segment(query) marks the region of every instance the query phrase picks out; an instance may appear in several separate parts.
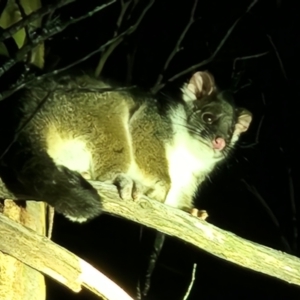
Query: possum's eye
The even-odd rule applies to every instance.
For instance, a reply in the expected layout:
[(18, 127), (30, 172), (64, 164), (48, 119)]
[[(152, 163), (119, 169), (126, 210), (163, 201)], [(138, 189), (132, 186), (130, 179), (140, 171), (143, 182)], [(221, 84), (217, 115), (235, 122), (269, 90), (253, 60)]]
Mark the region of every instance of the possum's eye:
[(205, 123), (210, 124), (211, 124), (216, 120), (216, 116), (211, 113), (206, 112), (208, 113), (203, 113), (202, 115), (202, 119)]

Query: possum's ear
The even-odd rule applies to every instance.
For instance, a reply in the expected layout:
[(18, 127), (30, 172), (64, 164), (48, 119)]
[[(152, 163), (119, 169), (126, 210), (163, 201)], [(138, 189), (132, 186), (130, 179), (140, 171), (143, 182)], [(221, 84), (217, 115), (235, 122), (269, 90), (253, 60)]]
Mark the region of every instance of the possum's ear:
[(247, 110), (243, 108), (238, 108), (236, 109), (237, 115), (237, 121), (235, 125), (234, 135), (238, 136), (242, 133), (247, 131), (249, 127), (252, 120), (252, 113)]
[(206, 72), (197, 72), (193, 74), (188, 83), (184, 84), (182, 88), (183, 95), (183, 99), (186, 101), (190, 101), (198, 99), (200, 99), (205, 96), (210, 95), (216, 88), (214, 77), (208, 72), (204, 71)]

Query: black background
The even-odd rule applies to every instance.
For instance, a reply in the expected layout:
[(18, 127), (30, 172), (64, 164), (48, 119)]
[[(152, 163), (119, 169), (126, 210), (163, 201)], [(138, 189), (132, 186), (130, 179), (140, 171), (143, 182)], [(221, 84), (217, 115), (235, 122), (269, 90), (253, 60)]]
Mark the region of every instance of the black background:
[[(196, 202), (197, 206), (206, 209), (210, 215), (208, 222), (252, 241), (299, 256), (299, 240), (296, 233), (299, 228), (299, 171), (298, 152), (299, 88), (300, 80), (299, 73), (300, 41), (299, 36), (300, 12), (291, 1), (257, 1), (249, 13), (244, 14), (251, 1), (230, 0), (226, 1), (207, 0), (198, 2), (195, 14), (195, 21), (183, 40), (181, 47), (164, 74), (164, 82), (174, 75), (202, 61), (211, 55), (234, 22), (242, 17), (214, 60), (199, 69), (212, 71), (220, 88), (232, 88), (235, 92), (236, 104), (250, 110), (254, 117), (250, 129), (242, 138), (233, 157), (205, 183)], [(190, 282), (193, 264), (197, 262), (196, 279), (189, 299), (299, 299), (300, 288), (287, 283), (232, 264), (174, 238), (168, 237), (155, 270), (148, 299), (182, 299)], [(123, 41), (108, 59), (102, 75), (121, 83), (126, 83), (127, 55), (135, 52), (131, 83), (151, 89), (189, 19), (194, 1), (156, 0), (145, 16), (137, 30)], [(60, 215), (55, 216), (53, 240), (81, 257), (103, 272), (133, 296), (135, 292), (139, 245), (139, 226), (126, 220), (104, 215), (86, 224), (73, 224)], [(51, 69), (53, 61), (59, 61), (55, 68), (62, 67), (79, 59), (96, 49), (112, 37), (120, 9), (118, 2), (91, 17), (73, 25), (46, 42), (46, 68)], [(47, 299), (98, 299), (87, 291), (75, 294), (50, 279), (47, 279)], [(103, 1), (84, 1), (80, 0), (55, 12), (54, 16), (66, 21), (72, 16), (77, 17), (100, 5)], [(121, 26), (120, 32), (127, 29), (140, 15), (148, 1), (141, 0), (130, 19)], [(94, 69), (99, 59), (98, 54), (78, 66), (83, 70)], [(191, 72), (166, 85), (166, 90), (180, 87), (190, 76)], [(249, 186), (254, 186), (263, 200), (249, 191)], [(273, 221), (265, 203), (277, 219), (279, 226)], [(246, 58), (267, 52), (264, 56)], [(234, 60), (245, 57), (234, 64)]]

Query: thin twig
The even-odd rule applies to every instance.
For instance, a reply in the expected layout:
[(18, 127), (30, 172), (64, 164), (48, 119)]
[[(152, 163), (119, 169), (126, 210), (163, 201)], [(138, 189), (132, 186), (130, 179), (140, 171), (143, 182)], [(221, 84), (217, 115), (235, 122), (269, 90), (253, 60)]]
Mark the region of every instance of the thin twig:
[[(21, 0), (15, 0), (21, 15), (22, 19), (26, 18), (26, 14), (24, 9), (20, 1)], [(29, 22), (24, 28), (26, 39), (24, 37), (24, 43), (26, 40), (30, 42), (31, 44), (31, 40), (32, 36), (28, 28)], [(29, 64), (31, 60), (32, 56), (32, 52), (31, 50), (28, 54), (28, 57), (26, 59), (26, 64)]]
[(298, 230), (297, 213), (297, 209), (295, 197), (294, 184), (292, 174), (292, 169), (289, 162), (286, 159), (286, 155), (283, 148), (280, 145), (279, 149), (282, 154), (284, 157), (287, 173), (288, 178), (289, 196), (292, 216), (291, 217), (293, 229), (293, 239), (292, 248), (295, 254), (297, 253), (298, 247), (297, 242), (298, 244)]
[(250, 4), (247, 9), (246, 12), (247, 13), (251, 10), (258, 1), (259, 0), (255, 0), (251, 3)]
[(131, 27), (125, 31), (115, 38), (110, 40), (97, 49), (76, 61), (62, 68), (53, 71), (42, 75), (37, 77), (32, 74), (33, 75), (29, 77), (31, 78), (26, 78), (27, 80), (19, 83), (13, 86), (12, 87), (11, 89), (6, 91), (1, 94), (0, 95), (0, 101), (12, 95), (12, 94), (26, 86), (28, 84), (34, 83), (34, 82), (43, 80), (43, 79), (56, 75), (65, 71), (88, 59), (94, 55), (100, 52), (106, 47), (113, 43), (118, 39), (123, 36), (128, 34), (128, 33), (131, 29)]
[[(265, 114), (264, 113), (261, 117), (256, 134), (255, 139), (255, 140), (253, 143), (246, 145), (240, 147), (244, 148), (250, 148), (258, 144), (259, 143), (259, 139), (262, 126), (265, 118)], [(266, 103), (264, 93), (261, 93), (263, 105), (266, 106)]]
[(135, 57), (137, 49), (137, 48), (136, 44), (132, 50), (131, 48), (131, 51), (127, 53), (126, 57), (127, 59), (127, 65), (126, 80), (126, 84), (130, 84), (132, 81), (132, 76), (134, 67)]
[(190, 67), (183, 71), (175, 75), (168, 80), (170, 82), (171, 82), (180, 77), (190, 72), (207, 64), (211, 62), (215, 57), (221, 49), (229, 37), (241, 18), (240, 18), (234, 22), (234, 23), (229, 29), (217, 47), (211, 56), (207, 59), (195, 65)]
[(242, 60), (246, 60), (250, 59), (257, 58), (261, 57), (269, 53), (269, 51), (265, 52), (253, 55), (246, 56), (240, 57), (235, 58), (233, 64), (232, 72), (232, 76), (231, 77), (233, 78), (235, 71), (237, 62)]
[(291, 168), (288, 168), (288, 172), (289, 188), (290, 198), (292, 214), (293, 234), (293, 241), (292, 245), (294, 253), (298, 254), (298, 228), (297, 213), (295, 196), (294, 185), (293, 181)]
[(116, 23), (116, 29), (114, 33), (113, 37), (116, 37), (118, 35), (120, 27), (121, 27), (125, 14), (128, 8), (132, 1), (130, 0), (128, 2), (124, 3), (124, 1), (121, 1), (121, 11), (119, 15), (118, 19)]
[(132, 4), (131, 9), (127, 17), (127, 20), (130, 20), (132, 16), (133, 11), (134, 11), (137, 6), (137, 5), (139, 2), (139, 0), (133, 0), (133, 6)]
[[(121, 38), (119, 34), (119, 39), (117, 39), (113, 44), (112, 42), (110, 46), (107, 50), (102, 56), (99, 62), (95, 71), (95, 75), (96, 77), (100, 76), (101, 73), (105, 63), (110, 55), (119, 44), (124, 40), (125, 36), (123, 34)], [(133, 33), (138, 27), (148, 10), (150, 9), (153, 4), (154, 4), (155, 0), (151, 0), (148, 4), (143, 11), (135, 24), (129, 27), (129, 29), (127, 32), (128, 35)]]
[(195, 280), (195, 276), (197, 265), (196, 263), (193, 264), (192, 275), (191, 281), (190, 283), (187, 291), (183, 299), (183, 300), (187, 300), (189, 296), (193, 286)]
[[(15, 0), (21, 15), (22, 19), (26, 18), (26, 14), (24, 9), (21, 3), (20, 4), (20, 0)], [(29, 22), (28, 25), (27, 23), (25, 27), (24, 25), (24, 29), (26, 33), (26, 35), (29, 39), (30, 37), (30, 32), (29, 34), (28, 28)]]
[(165, 63), (161, 72), (158, 77), (156, 82), (151, 90), (154, 95), (157, 91), (157, 89), (160, 85), (163, 78), (163, 74), (166, 70), (176, 54), (180, 51), (180, 47), (182, 42), (188, 31), (192, 25), (195, 21), (194, 14), (195, 16), (195, 12), (198, 2), (198, 0), (195, 0), (192, 8), (190, 17), (189, 21), (184, 29), (177, 42), (173, 50), (170, 54)]
[[(167, 80), (167, 82), (171, 82), (182, 76), (195, 70), (211, 62), (219, 52), (229, 37), (236, 26), (245, 14), (247, 14), (258, 1), (259, 0), (254, 0), (248, 7), (246, 11), (243, 15), (237, 19), (229, 29), (211, 56), (208, 58), (199, 63), (192, 66), (178, 73)], [(163, 83), (156, 87), (156, 92), (163, 88), (164, 87), (166, 83)]]
[(62, 24), (58, 24), (56, 19), (50, 26), (50, 22), (48, 28), (43, 29), (41, 34), (36, 34), (34, 39), (30, 42), (32, 43), (26, 45), (15, 53), (16, 58), (10, 59), (0, 67), (0, 77), (8, 70), (11, 68), (20, 60), (30, 51), (36, 46), (50, 37), (64, 30), (69, 26), (91, 16), (112, 4), (116, 2), (116, 0), (112, 0), (104, 5), (98, 6), (93, 10), (82, 16), (74, 19), (72, 18), (68, 21)]
[(243, 179), (241, 179), (241, 182), (243, 182), (247, 188), (260, 202), (265, 209), (266, 211), (273, 223), (277, 228), (281, 239), (286, 251), (289, 253), (291, 253), (291, 248), (286, 238), (282, 234), (280, 225), (276, 217), (267, 203), (254, 186), (249, 184)]
[(264, 121), (265, 115), (262, 115), (262, 116), (259, 123), (255, 138), (255, 141), (253, 143), (245, 145), (242, 145), (239, 147), (244, 148), (251, 148), (259, 143), (259, 138), (262, 126)]
[(277, 58), (282, 72), (285, 79), (288, 80), (284, 66), (278, 51), (270, 35), (267, 35), (267, 37), (273, 48)]
[(263, 115), (260, 120), (258, 128), (256, 134), (256, 136), (255, 141), (257, 145), (259, 142), (259, 138), (262, 126), (265, 116), (266, 115)]
[(69, 4), (77, 0), (62, 0), (52, 4), (46, 5), (27, 16), (9, 27), (2, 32), (0, 38), (0, 42), (4, 41), (4, 40), (9, 38), (12, 36), (21, 29), (28, 25), (30, 23), (31, 23), (49, 13), (59, 8)]
[(245, 84), (241, 86), (237, 89), (234, 91), (232, 92), (235, 94), (239, 92), (241, 90), (247, 87), (252, 85), (253, 81), (252, 83), (252, 80), (248, 80), (248, 83), (245, 83)]

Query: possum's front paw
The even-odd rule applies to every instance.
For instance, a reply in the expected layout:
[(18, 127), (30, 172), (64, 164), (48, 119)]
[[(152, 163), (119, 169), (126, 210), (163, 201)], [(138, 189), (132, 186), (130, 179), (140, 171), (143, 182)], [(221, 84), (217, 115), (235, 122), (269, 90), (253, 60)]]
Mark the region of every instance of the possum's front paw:
[(208, 214), (206, 210), (199, 210), (196, 208), (192, 208), (190, 212), (191, 214), (192, 215), (197, 217), (203, 220), (206, 220), (209, 215)]
[(120, 198), (124, 200), (138, 200), (143, 194), (143, 186), (139, 183), (135, 181), (127, 175), (125, 174), (118, 174), (115, 178), (113, 182), (113, 184), (117, 187), (119, 194)]

